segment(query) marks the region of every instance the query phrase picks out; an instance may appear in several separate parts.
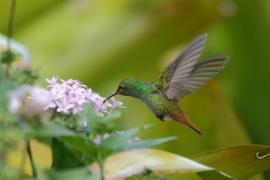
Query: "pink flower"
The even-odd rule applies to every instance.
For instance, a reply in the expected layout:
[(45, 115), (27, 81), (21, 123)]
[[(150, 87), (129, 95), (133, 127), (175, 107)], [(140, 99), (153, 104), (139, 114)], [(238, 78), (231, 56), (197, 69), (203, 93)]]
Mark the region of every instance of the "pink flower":
[(49, 87), (51, 87), (55, 85), (56, 84), (57, 84), (59, 78), (56, 76), (54, 76), (50, 79), (46, 79), (46, 80), (49, 85)]
[(9, 100), (8, 107), (9, 111), (14, 114), (17, 114), (22, 106), (23, 104), (23, 100), (25, 97), (25, 95), (31, 91), (32, 87), (31, 85), (24, 85), (19, 88), (9, 92), (8, 95)]
[(8, 94), (9, 100), (8, 108), (11, 113), (16, 114), (20, 114), (30, 118), (38, 116), (44, 113), (45, 108), (50, 104), (52, 100), (50, 94), (47, 90), (43, 89), (38, 86), (26, 85), (24, 85), (20, 87), (19, 88), (12, 91)]
[(86, 103), (90, 103), (95, 111), (97, 115), (103, 116), (104, 114), (108, 113), (121, 105), (122, 105), (122, 103), (115, 100), (112, 100), (113, 106), (111, 103), (107, 102), (108, 103), (103, 103), (103, 102), (105, 98), (102, 97), (96, 93), (95, 93), (85, 85), (83, 85), (80, 81), (71, 79), (64, 81), (66, 80), (59, 79), (58, 77), (54, 77), (50, 79), (47, 79), (48, 85), (47, 89), (50, 93), (52, 98), (52, 103), (46, 107), (48, 108), (46, 109), (56, 109), (57, 112), (59, 112), (67, 114), (71, 113), (76, 114), (82, 111), (84, 106)]
[(82, 111), (86, 103), (90, 103), (92, 107), (95, 111), (97, 115), (102, 116), (109, 113), (116, 108), (122, 106), (122, 103), (112, 99), (110, 104), (110, 102), (102, 103), (106, 99), (95, 93), (77, 80), (70, 79), (65, 81), (56, 77), (49, 79), (45, 79), (48, 83), (47, 88), (43, 88), (36, 86), (24, 85), (13, 91), (9, 92), (9, 109), (11, 113), (18, 114), (21, 110), (29, 117), (36, 116), (47, 110), (54, 110), (57, 112), (65, 114), (76, 114)]
[(115, 98), (111, 98), (111, 101), (112, 105), (111, 110), (113, 110), (119, 107), (124, 108), (123, 103), (119, 101), (115, 100)]
[(45, 109), (52, 101), (49, 91), (48, 91), (37, 86), (33, 86), (31, 90), (25, 104), (24, 110), (28, 117), (33, 117), (38, 116), (44, 113)]

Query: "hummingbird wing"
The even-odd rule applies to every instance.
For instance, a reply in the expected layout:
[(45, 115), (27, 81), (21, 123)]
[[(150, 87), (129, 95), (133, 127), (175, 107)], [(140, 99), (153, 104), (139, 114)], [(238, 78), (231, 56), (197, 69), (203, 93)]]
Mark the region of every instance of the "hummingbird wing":
[(169, 65), (161, 75), (158, 80), (156, 84), (158, 88), (162, 90), (166, 94), (169, 99), (178, 99), (181, 95), (181, 89), (179, 89), (179, 86), (185, 82), (190, 75), (195, 66), (198, 62), (199, 57), (202, 51), (207, 38), (207, 34), (203, 34), (190, 43), (178, 57)]
[[(167, 96), (170, 98), (179, 100), (179, 99), (188, 94), (193, 92), (198, 89), (204, 85), (211, 79), (220, 71), (224, 68), (225, 64), (228, 62), (228, 58), (224, 56), (219, 56), (211, 58), (207, 60), (200, 62), (195, 65), (188, 78), (182, 83), (177, 85), (177, 84), (173, 85), (173, 87), (168, 88), (166, 92)], [(170, 88), (176, 89), (174, 90), (170, 90)]]

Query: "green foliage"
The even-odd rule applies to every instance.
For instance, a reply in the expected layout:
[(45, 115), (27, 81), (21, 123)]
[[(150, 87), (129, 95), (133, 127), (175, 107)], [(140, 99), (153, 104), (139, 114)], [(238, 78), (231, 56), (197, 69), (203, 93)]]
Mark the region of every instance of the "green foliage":
[(95, 180), (95, 179), (91, 174), (87, 168), (75, 168), (77, 169), (66, 170), (58, 171), (52, 170), (48, 172), (39, 178), (41, 180), (73, 180), (77, 179), (84, 180)]
[(24, 84), (33, 84), (39, 77), (38, 78), (38, 74), (37, 70), (33, 70), (28, 68), (23, 69), (15, 68), (14, 70), (14, 68), (10, 70), (10, 74), (11, 78), (15, 79), (19, 82), (17, 83)]
[[(113, 132), (112, 129), (116, 129), (113, 119), (119, 117), (118, 113), (114, 113), (102, 118), (98, 116), (94, 115), (92, 108), (90, 106), (86, 106), (84, 112), (80, 116), (79, 120), (86, 120), (88, 123), (90, 128), (86, 131), (75, 136), (60, 137), (59, 140), (61, 141), (54, 141), (55, 149), (53, 152), (53, 167), (66, 169), (70, 167), (68, 164), (73, 164), (71, 159), (74, 159), (74, 163), (75, 167), (84, 164), (90, 164), (96, 161), (103, 163), (107, 157), (115, 153), (131, 149), (146, 148), (151, 147), (175, 139), (174, 137), (170, 138), (164, 138), (149, 140), (132, 141), (132, 138), (136, 136), (140, 129), (141, 128), (135, 128), (125, 131), (117, 132)], [(60, 152), (74, 153), (78, 155), (74, 158), (73, 155), (67, 156), (67, 159), (61, 157), (64, 155)], [(58, 161), (58, 159), (61, 159), (61, 164), (67, 164), (66, 168), (65, 166), (56, 164)], [(104, 137), (103, 135), (108, 132), (112, 132), (109, 137)], [(96, 143), (93, 140), (98, 137), (100, 137), (100, 142)], [(77, 164), (78, 159), (80, 160), (81, 164)]]
[(199, 172), (198, 175), (202, 180), (232, 180), (235, 179), (225, 174), (218, 172), (220, 171), (214, 170), (210, 170), (212, 171)]
[(136, 180), (136, 179), (140, 180), (138, 179), (145, 180), (166, 180), (169, 178), (166, 176), (159, 175), (159, 176), (154, 174), (151, 170), (147, 170), (147, 169), (140, 175), (138, 176), (134, 176), (127, 179), (132, 180)]
[(33, 136), (39, 138), (48, 138), (55, 137), (53, 138), (60, 137), (69, 136), (73, 136), (77, 135), (71, 130), (65, 127), (64, 127), (52, 122), (48, 123), (38, 127), (34, 127), (32, 130)]
[(52, 148), (53, 160), (52, 165), (52, 169), (57, 170), (62, 170), (74, 168), (80, 167), (86, 165), (83, 163), (78, 158), (76, 152), (73, 151), (68, 149), (62, 142), (55, 138), (54, 139), (53, 137), (51, 146)]
[(159, 145), (166, 142), (178, 139), (175, 137), (169, 137), (165, 138), (153, 139), (141, 141), (135, 142), (131, 144), (127, 145), (126, 149), (128, 150), (132, 149), (143, 148), (148, 148)]
[[(196, 177), (202, 179), (212, 178), (219, 179), (233, 179), (228, 175), (215, 169), (183, 157), (178, 155), (159, 150), (153, 149), (137, 149), (139, 150), (134, 150), (122, 152), (114, 155), (110, 156), (105, 163), (105, 177), (109, 179), (116, 179), (135, 178), (139, 179), (143, 178), (148, 179), (155, 179), (153, 178), (162, 179), (170, 179), (172, 175), (177, 174), (178, 179), (182, 179), (184, 177), (189, 177), (189, 179), (194, 179), (190, 177)], [(95, 176), (98, 176), (96, 170), (95, 171), (96, 164), (92, 164), (91, 169)]]
[[(270, 161), (269, 154), (270, 156), (269, 146), (265, 145), (242, 145), (240, 146), (235, 146), (213, 151), (202, 155), (194, 159), (197, 161), (203, 163), (222, 171), (228, 174), (237, 179), (247, 179), (257, 174), (265, 171), (270, 169)], [(257, 153), (265, 153), (261, 155), (263, 158), (258, 157)]]
[(81, 123), (85, 122), (88, 124), (86, 133), (87, 132), (93, 133), (91, 134), (93, 135), (98, 135), (106, 133), (110, 133), (116, 130), (117, 124), (116, 126), (116, 122), (113, 121), (121, 116), (121, 113), (118, 111), (114, 111), (112, 112), (108, 115), (104, 117), (102, 116), (98, 116), (94, 111), (90, 105), (89, 104), (85, 106), (84, 111), (82, 111), (79, 115), (79, 121), (77, 122)]
[(18, 177), (19, 171), (19, 170), (10, 167), (7, 163), (7, 157), (12, 149), (16, 148), (16, 141), (17, 139), (22, 137), (22, 132), (15, 126), (16, 122), (15, 118), (12, 114), (8, 113), (7, 102), (7, 97), (6, 95), (9, 90), (13, 87), (15, 87), (13, 82), (7, 80), (5, 77), (2, 66), (0, 66), (0, 95), (1, 93), (0, 102), (0, 179), (13, 179)]
[(7, 50), (3, 52), (2, 52), (0, 56), (0, 61), (2, 64), (6, 64), (9, 65), (13, 63), (16, 59), (17, 55), (12, 51), (11, 50)]

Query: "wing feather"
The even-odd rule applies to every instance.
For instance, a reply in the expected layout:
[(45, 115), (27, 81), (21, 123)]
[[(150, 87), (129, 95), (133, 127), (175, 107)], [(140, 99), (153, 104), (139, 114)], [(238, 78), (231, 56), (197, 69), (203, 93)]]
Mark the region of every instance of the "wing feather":
[(207, 38), (207, 34), (203, 34), (190, 43), (185, 49), (166, 69), (162, 74), (158, 82), (160, 86), (164, 89), (166, 89), (166, 93), (169, 98), (173, 99), (174, 96), (178, 94), (178, 90), (173, 88), (177, 85), (182, 83), (185, 82), (194, 68), (194, 67), (198, 62), (199, 57), (202, 51)]
[(169, 65), (161, 75), (156, 83), (156, 86), (164, 92), (167, 91), (169, 92), (165, 94), (178, 94), (178, 90), (170, 88), (174, 86), (175, 84), (179, 84), (183, 83), (187, 79), (194, 67), (197, 62), (204, 45), (207, 38), (207, 34), (203, 34), (190, 43), (178, 57)]
[(207, 34), (203, 34), (190, 43), (184, 50), (165, 70), (161, 75), (159, 79), (156, 84), (157, 87), (162, 90), (169, 99), (178, 100), (182, 97), (196, 90), (205, 84), (222, 69), (223, 69), (227, 61), (226, 57), (221, 56), (212, 58), (205, 61), (199, 62), (199, 57), (202, 51), (207, 38)]
[(175, 84), (169, 88), (167, 89), (175, 89), (172, 91), (170, 90), (171, 93), (174, 92), (174, 96), (170, 97), (168, 95), (170, 94), (167, 94), (168, 97), (173, 99), (177, 99), (177, 100), (186, 95), (193, 92), (204, 85), (211, 79), (221, 70), (223, 69), (228, 60), (226, 57), (222, 56), (217, 56), (219, 57), (214, 57), (205, 61), (197, 63), (194, 67), (194, 68), (190, 74), (190, 75), (186, 80), (186, 81), (180, 84)]

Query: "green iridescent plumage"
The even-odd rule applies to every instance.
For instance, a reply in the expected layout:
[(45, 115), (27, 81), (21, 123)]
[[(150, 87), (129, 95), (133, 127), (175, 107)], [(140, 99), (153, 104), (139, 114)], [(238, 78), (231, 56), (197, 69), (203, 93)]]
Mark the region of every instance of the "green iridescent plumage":
[(193, 92), (205, 84), (224, 67), (227, 62), (227, 58), (222, 56), (214, 57), (204, 61), (199, 62), (199, 57), (206, 41), (208, 35), (203, 34), (188, 45), (185, 49), (165, 70), (160, 76), (157, 81), (149, 82), (145, 82), (130, 78), (122, 80), (116, 92), (107, 98), (105, 101), (115, 95), (120, 95), (129, 96), (140, 99), (149, 107), (160, 120), (171, 119), (181, 122), (187, 125), (197, 132), (201, 134), (201, 132), (184, 114), (177, 103), (183, 97), (188, 94)]

